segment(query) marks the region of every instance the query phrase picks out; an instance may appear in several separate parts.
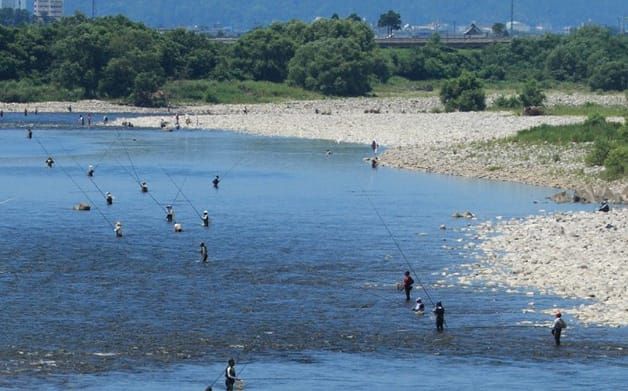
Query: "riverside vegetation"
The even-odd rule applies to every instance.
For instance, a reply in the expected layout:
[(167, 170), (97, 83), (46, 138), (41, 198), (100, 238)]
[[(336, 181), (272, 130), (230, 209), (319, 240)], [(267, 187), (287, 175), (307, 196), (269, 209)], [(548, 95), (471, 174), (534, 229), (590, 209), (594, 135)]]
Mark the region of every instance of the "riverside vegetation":
[[(433, 85), (444, 85), (444, 89), (458, 78), (474, 88), (472, 95), (479, 105), (450, 105), (451, 109), (482, 109), (482, 83), (519, 85), (533, 79), (544, 89), (559, 83), (573, 83), (596, 90), (624, 90), (628, 88), (628, 37), (612, 34), (602, 27), (586, 26), (566, 36), (548, 35), (536, 38), (518, 38), (507, 44), (498, 44), (482, 49), (458, 50), (445, 47), (435, 35), (425, 47), (414, 49), (380, 49), (376, 47), (372, 30), (356, 17), (323, 19), (308, 23), (293, 21), (255, 29), (244, 35), (233, 45), (217, 44), (207, 36), (179, 29), (161, 33), (121, 16), (90, 19), (78, 14), (50, 24), (23, 24), (17, 27), (0, 27), (0, 100), (20, 102), (93, 98), (106, 99), (146, 106), (163, 106), (187, 93), (179, 90), (194, 90), (194, 98), (210, 102), (231, 102), (234, 98), (227, 85), (233, 82), (244, 82), (243, 102), (263, 100), (266, 95), (297, 99), (325, 96), (363, 96), (385, 89), (391, 77), (397, 86), (422, 81), (426, 90)], [(271, 83), (289, 85), (280, 92)]]

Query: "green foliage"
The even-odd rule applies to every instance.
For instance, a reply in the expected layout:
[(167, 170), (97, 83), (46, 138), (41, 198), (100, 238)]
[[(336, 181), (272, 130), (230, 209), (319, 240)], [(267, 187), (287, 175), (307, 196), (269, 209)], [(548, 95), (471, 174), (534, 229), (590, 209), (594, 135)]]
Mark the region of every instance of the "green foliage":
[(573, 142), (579, 143), (586, 142), (593, 142), (598, 139), (603, 139), (610, 140), (618, 138), (620, 133), (619, 130), (621, 126), (616, 123), (608, 122), (600, 115), (594, 114), (587, 119), (583, 124), (565, 125), (558, 126), (542, 125), (528, 130), (520, 131), (514, 138), (515, 141), (530, 143), (541, 143), (546, 142), (554, 144), (565, 144)]
[(288, 63), (294, 55), (295, 49), (295, 42), (282, 34), (274, 30), (271, 25), (271, 28), (265, 29), (258, 29), (246, 34), (238, 40), (232, 53), (233, 57), (232, 66), (236, 69), (236, 73), (243, 79), (264, 80), (276, 82), (282, 82), (286, 79), (288, 72)]
[(31, 14), (26, 10), (7, 8), (0, 8), (0, 25), (9, 26), (20, 26), (34, 22)]
[(458, 78), (445, 82), (441, 90), (440, 97), (447, 111), (452, 111), (456, 110), (463, 111), (480, 111), (486, 109), (485, 98), (485, 94), (481, 83), (475, 75), (465, 72)]
[(7, 81), (0, 81), (0, 101), (5, 102), (38, 102), (54, 100), (59, 101), (75, 101), (81, 99), (83, 95), (83, 91), (79, 89), (77, 90), (70, 90), (49, 84), (42, 84), (36, 83), (30, 80), (22, 80), (18, 81), (12, 80)]
[(619, 91), (628, 90), (628, 61), (611, 61), (601, 65), (594, 70), (590, 79), (589, 84), (593, 90), (598, 90), (596, 89), (608, 91), (613, 90)]
[(593, 148), (587, 155), (585, 159), (586, 163), (590, 165), (595, 165), (602, 166), (612, 148), (611, 144), (608, 139), (604, 138), (599, 138), (595, 140)]
[(519, 100), (524, 107), (537, 106), (543, 106), (545, 101), (546, 97), (538, 84), (533, 80), (529, 80), (524, 86), (521, 92), (518, 96)]
[(299, 48), (289, 65), (289, 79), (292, 84), (310, 90), (319, 92), (326, 95), (345, 96), (354, 96), (363, 95), (372, 89), (368, 80), (372, 69), (372, 62), (364, 52), (360, 50), (360, 46), (353, 40), (342, 38), (329, 38), (308, 43)]
[(521, 131), (509, 140), (513, 141), (533, 144), (548, 143), (553, 144), (586, 143), (593, 143), (592, 148), (585, 158), (585, 162), (590, 165), (604, 165), (606, 179), (613, 179), (628, 176), (628, 126), (606, 121), (604, 117), (598, 114), (590, 115), (584, 123), (580, 124), (556, 126), (544, 125), (527, 130)]
[(606, 169), (605, 174), (608, 179), (615, 179), (623, 177), (628, 176), (628, 144), (624, 144), (616, 147), (609, 152), (607, 157), (604, 163)]
[(321, 95), (282, 83), (275, 83), (263, 81), (221, 81), (199, 80), (178, 80), (168, 82), (164, 85), (163, 89), (170, 102), (177, 104), (199, 102), (232, 104), (233, 103), (258, 103), (281, 102), (295, 100), (306, 100), (321, 99)]
[(380, 16), (377, 25), (379, 27), (386, 27), (387, 29), (388, 35), (391, 35), (393, 30), (399, 30), (401, 27), (401, 18), (400, 14), (392, 10), (389, 11), (381, 15)]
[(520, 108), (522, 105), (521, 101), (518, 96), (514, 96), (506, 97), (504, 95), (500, 95), (495, 99), (494, 104), (495, 107), (505, 109), (511, 109)]
[(494, 23), (492, 27), (492, 31), (494, 35), (501, 37), (505, 37), (509, 35), (506, 25), (503, 23)]
[(163, 106), (167, 103), (163, 94), (158, 93), (158, 90), (162, 82), (157, 74), (150, 72), (143, 72), (136, 75), (134, 81), (134, 85), (132, 95), (133, 104), (137, 106), (156, 107)]

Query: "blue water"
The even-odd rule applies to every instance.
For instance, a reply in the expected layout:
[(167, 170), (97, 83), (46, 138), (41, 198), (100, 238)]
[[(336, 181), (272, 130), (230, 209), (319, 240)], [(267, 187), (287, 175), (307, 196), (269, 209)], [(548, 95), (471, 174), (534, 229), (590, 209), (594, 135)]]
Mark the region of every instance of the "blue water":
[[(539, 309), (581, 304), (573, 300), (461, 287), (454, 284), (436, 285), (442, 271), (468, 261), (458, 239), (466, 236), (459, 230), (474, 222), (451, 219), (453, 211), (472, 210), (480, 221), (563, 210), (588, 209), (592, 206), (556, 205), (545, 201), (553, 189), (378, 168), (374, 170), (361, 160), (371, 152), (368, 146), (282, 138), (262, 138), (216, 131), (182, 131), (170, 133), (139, 129), (76, 129), (76, 114), (38, 115), (33, 140), (26, 140), (24, 130), (36, 121), (0, 123), (0, 273), (0, 375), (0, 387), (23, 389), (202, 389), (220, 375), (227, 358), (234, 357), (241, 363), (247, 389), (385, 389), (416, 385), (443, 385), (447, 388), (546, 388), (558, 377), (565, 388), (619, 388), (626, 380), (626, 330), (583, 326), (569, 318), (563, 346), (555, 350), (547, 327), (522, 326), (521, 321), (539, 325), (549, 321), (543, 313), (522, 313), (531, 299)], [(433, 299), (442, 300), (447, 310), (447, 332), (437, 335), (431, 317), (416, 317), (394, 286), (408, 266), (387, 232), (387, 225)], [(172, 203), (183, 232), (174, 234), (162, 208)], [(201, 240), (209, 247), (210, 263), (200, 264), (198, 250)], [(207, 209), (212, 220), (209, 230), (202, 227), (197, 213)], [(94, 205), (91, 212), (74, 212), (71, 207), (80, 201)], [(114, 237), (112, 223), (123, 222), (124, 238)], [(101, 192), (110, 191), (116, 197), (113, 206), (106, 206)], [(84, 175), (89, 163), (97, 166), (93, 183)], [(138, 180), (147, 180), (151, 193), (140, 194)], [(51, 154), (58, 164), (50, 170), (43, 162)], [(218, 191), (210, 185), (215, 174), (223, 178)]]

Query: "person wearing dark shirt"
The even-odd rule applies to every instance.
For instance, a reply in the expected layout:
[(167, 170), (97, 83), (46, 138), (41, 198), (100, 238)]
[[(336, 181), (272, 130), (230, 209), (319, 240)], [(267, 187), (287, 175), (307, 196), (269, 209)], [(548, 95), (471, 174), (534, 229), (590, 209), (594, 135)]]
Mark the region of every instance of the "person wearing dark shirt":
[(235, 362), (233, 358), (228, 361), (228, 366), (225, 370), (225, 382), (226, 390), (228, 391), (232, 391), (234, 390), (234, 386), (236, 381), (239, 380), (236, 376), (235, 366)]
[(218, 188), (220, 181), (220, 179), (218, 175), (216, 175), (212, 182), (214, 188)]
[(410, 301), (410, 293), (413, 287), (414, 281), (410, 275), (410, 274), (409, 270), (404, 273), (403, 284), (403, 288), (405, 292), (406, 296), (406, 301)]
[(441, 302), (440, 301), (436, 303), (436, 306), (433, 311), (436, 317), (436, 325), (437, 331), (442, 332), (444, 329), (444, 316), (445, 310)]
[(201, 242), (200, 245), (201, 262), (206, 263), (208, 260), (208, 250), (204, 242)]

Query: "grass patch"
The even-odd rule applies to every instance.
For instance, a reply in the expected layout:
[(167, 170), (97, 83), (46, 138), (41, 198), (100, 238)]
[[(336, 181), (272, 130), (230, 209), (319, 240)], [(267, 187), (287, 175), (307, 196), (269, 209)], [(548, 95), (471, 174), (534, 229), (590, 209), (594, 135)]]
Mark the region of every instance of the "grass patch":
[[(593, 143), (593, 147), (585, 159), (588, 165), (603, 165), (606, 169), (604, 173), (605, 179), (612, 180), (628, 176), (628, 124), (622, 124), (607, 122), (604, 117), (598, 114), (593, 114), (582, 124), (565, 125), (557, 126), (543, 125), (530, 129), (518, 132), (518, 134), (507, 139), (512, 142), (530, 144), (547, 144), (565, 145), (572, 143)], [(553, 162), (560, 162), (560, 156), (556, 154), (550, 157)]]
[(285, 84), (256, 81), (220, 81), (194, 80), (169, 81), (163, 88), (170, 101), (176, 104), (185, 103), (213, 103), (236, 104), (270, 103), (294, 100), (307, 100), (322, 99), (323, 95)]
[(545, 112), (547, 115), (566, 116), (580, 115), (587, 116), (598, 114), (605, 117), (612, 116), (628, 116), (628, 107), (624, 106), (604, 106), (590, 102), (579, 106), (570, 106), (560, 105), (546, 108)]
[(385, 83), (374, 83), (373, 86), (372, 94), (379, 97), (414, 97), (437, 96), (444, 80), (426, 80), (414, 81), (398, 76), (393, 76)]
[(42, 84), (34, 82), (30, 80), (22, 80), (18, 81), (12, 80), (7, 81), (0, 81), (0, 101), (5, 102), (15, 102), (19, 103), (53, 101), (77, 101), (84, 95), (82, 90), (69, 90), (50, 84)]

